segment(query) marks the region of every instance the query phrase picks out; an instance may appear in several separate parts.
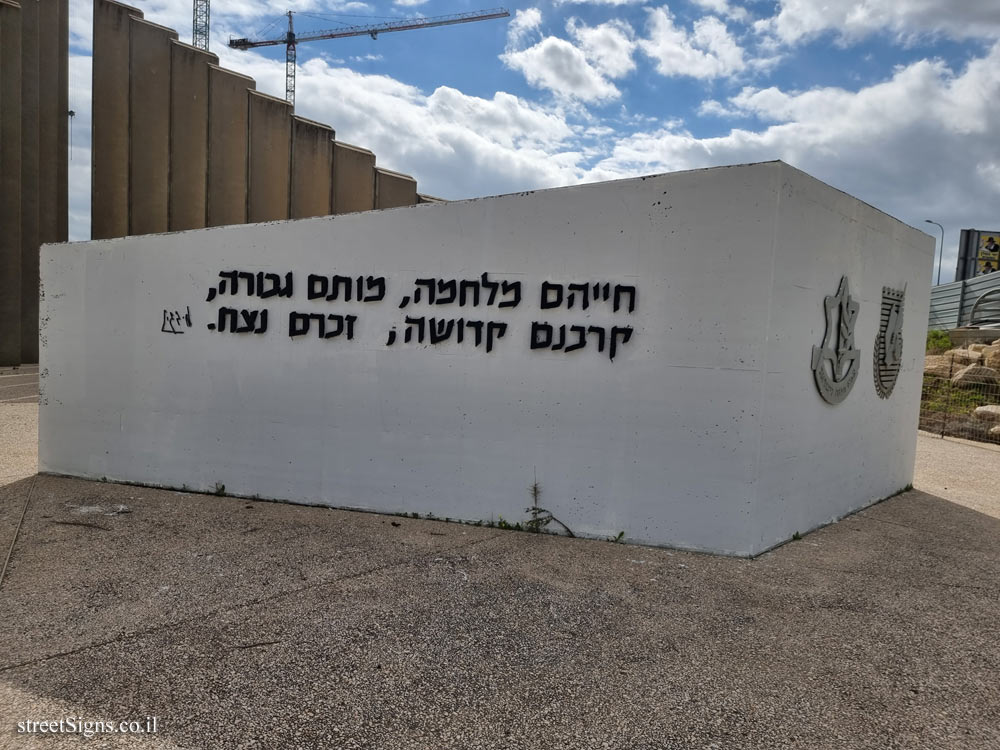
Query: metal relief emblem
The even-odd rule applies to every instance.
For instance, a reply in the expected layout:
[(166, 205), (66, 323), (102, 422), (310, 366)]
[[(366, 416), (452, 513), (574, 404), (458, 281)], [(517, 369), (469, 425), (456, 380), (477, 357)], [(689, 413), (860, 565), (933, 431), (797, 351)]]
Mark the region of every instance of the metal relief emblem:
[(874, 349), (874, 377), (876, 391), (881, 398), (886, 399), (891, 395), (899, 372), (903, 345), (902, 330), (905, 289), (899, 290), (883, 287), (880, 317), (880, 326)]
[(824, 304), (826, 319), (826, 327), (822, 345), (812, 349), (812, 367), (816, 384), (821, 397), (830, 404), (840, 403), (850, 392), (857, 378), (860, 364), (860, 350), (854, 347), (854, 330), (860, 304), (850, 297), (848, 280), (845, 274), (841, 279), (837, 294), (825, 297)]

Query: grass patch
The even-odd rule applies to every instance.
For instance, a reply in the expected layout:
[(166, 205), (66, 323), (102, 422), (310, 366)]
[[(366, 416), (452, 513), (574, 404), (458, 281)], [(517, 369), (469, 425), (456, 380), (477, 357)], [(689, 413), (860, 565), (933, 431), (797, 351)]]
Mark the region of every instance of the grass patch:
[(926, 345), (926, 354), (941, 354), (952, 348), (949, 336), (945, 331), (939, 330), (932, 330), (927, 332)]

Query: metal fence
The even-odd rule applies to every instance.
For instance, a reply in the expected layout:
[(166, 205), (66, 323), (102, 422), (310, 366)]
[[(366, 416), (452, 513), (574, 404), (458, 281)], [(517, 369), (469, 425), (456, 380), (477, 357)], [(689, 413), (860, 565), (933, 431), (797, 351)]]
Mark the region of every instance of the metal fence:
[(981, 372), (978, 377), (968, 373), (958, 378), (954, 377), (966, 366), (955, 363), (951, 368), (955, 371), (948, 376), (925, 373), (923, 383), (919, 424), (920, 429), (941, 435), (991, 443), (1000, 444), (1000, 381), (986, 368), (980, 368)]
[(983, 295), (995, 290), (1000, 290), (1000, 273), (993, 273), (971, 279), (936, 286), (932, 288), (928, 324), (928, 330), (949, 330), (971, 323), (973, 308)]

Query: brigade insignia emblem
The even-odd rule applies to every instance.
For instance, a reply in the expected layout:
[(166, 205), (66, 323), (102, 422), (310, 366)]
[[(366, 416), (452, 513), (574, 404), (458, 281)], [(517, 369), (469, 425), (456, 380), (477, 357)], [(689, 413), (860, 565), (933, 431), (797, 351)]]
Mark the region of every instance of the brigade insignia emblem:
[(845, 274), (842, 278), (836, 295), (824, 297), (826, 325), (822, 346), (812, 346), (812, 367), (816, 384), (821, 397), (830, 404), (837, 404), (843, 401), (851, 390), (858, 376), (861, 351), (854, 347), (854, 330), (860, 304), (850, 297), (848, 280)]
[(881, 398), (886, 399), (891, 395), (899, 373), (903, 343), (902, 332), (905, 285), (903, 290), (897, 290), (887, 287), (883, 287), (880, 317), (880, 326), (874, 349), (874, 377), (876, 391)]

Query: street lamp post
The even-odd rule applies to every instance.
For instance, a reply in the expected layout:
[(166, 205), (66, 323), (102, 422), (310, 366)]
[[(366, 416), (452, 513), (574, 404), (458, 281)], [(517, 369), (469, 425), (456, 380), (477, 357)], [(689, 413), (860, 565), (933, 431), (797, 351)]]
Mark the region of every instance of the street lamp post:
[(924, 222), (938, 226), (941, 232), (941, 242), (940, 253), (938, 261), (937, 276), (937, 280), (936, 285), (940, 285), (941, 266), (943, 261), (944, 227), (939, 223), (928, 219)]

